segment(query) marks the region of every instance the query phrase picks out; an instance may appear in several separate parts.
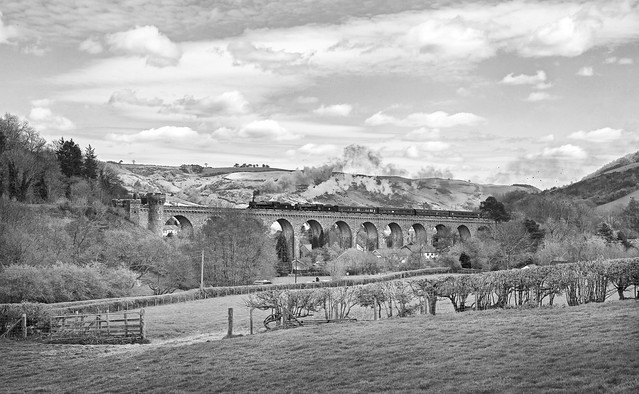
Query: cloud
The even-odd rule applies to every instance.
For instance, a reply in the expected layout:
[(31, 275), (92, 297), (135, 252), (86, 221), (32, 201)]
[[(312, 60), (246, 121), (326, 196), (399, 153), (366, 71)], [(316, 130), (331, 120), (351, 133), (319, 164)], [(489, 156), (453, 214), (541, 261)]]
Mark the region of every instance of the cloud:
[(107, 102), (112, 105), (122, 104), (126, 104), (138, 106), (145, 106), (154, 107), (163, 105), (163, 100), (158, 98), (142, 98), (137, 95), (137, 92), (131, 89), (123, 89), (113, 93)]
[(0, 10), (0, 44), (10, 44), (12, 39), (18, 36), (18, 28), (12, 25), (5, 25), (3, 21), (3, 14)]
[(612, 56), (614, 57), (609, 57), (605, 59), (603, 63), (606, 64), (628, 65), (632, 65), (635, 61), (631, 58), (619, 58)]
[(237, 91), (230, 91), (214, 97), (195, 98), (191, 96), (186, 96), (173, 102), (163, 106), (160, 111), (162, 113), (181, 113), (190, 114), (198, 116), (227, 115), (237, 115), (247, 113), (249, 104), (243, 95)]
[(593, 48), (614, 46), (633, 41), (639, 34), (639, 9), (628, 2), (613, 6), (597, 1), (533, 2), (509, 1), (487, 4), (469, 3), (461, 4), (447, 3), (404, 12), (380, 14), (371, 13), (365, 17), (343, 17), (337, 22), (306, 24), (289, 28), (267, 28), (248, 30), (229, 48), (239, 62), (252, 62), (261, 67), (276, 70), (324, 72), (377, 74), (381, 71), (435, 75), (439, 78), (458, 75), (500, 52), (512, 53), (527, 57), (547, 57), (554, 56), (575, 57)]
[(304, 145), (297, 149), (287, 151), (287, 155), (293, 155), (300, 154), (304, 155), (323, 156), (330, 156), (334, 155), (338, 153), (338, 146), (331, 144), (316, 144), (310, 143)]
[(523, 74), (515, 75), (512, 73), (503, 78), (501, 82), (502, 84), (511, 85), (531, 85), (546, 81), (546, 73), (542, 70), (538, 70), (535, 75), (529, 75)]
[(549, 135), (544, 136), (540, 138), (539, 137), (539, 142), (553, 142), (555, 140), (555, 136), (553, 134), (549, 134)]
[(593, 67), (589, 66), (584, 66), (577, 71), (576, 75), (585, 77), (589, 77), (594, 75), (594, 72)]
[(135, 134), (108, 134), (106, 138), (109, 140), (117, 142), (136, 143), (146, 142), (151, 143), (156, 142), (166, 144), (183, 144), (188, 143), (192, 144), (197, 143), (202, 143), (203, 140), (208, 140), (208, 142), (214, 142), (210, 137), (201, 135), (196, 131), (188, 127), (165, 126), (158, 128), (153, 128), (141, 131)]
[(74, 129), (75, 127), (74, 122), (63, 116), (54, 114), (48, 106), (51, 104), (49, 100), (34, 100), (32, 103), (32, 107), (28, 116), (28, 118), (35, 128), (44, 131), (64, 131)]
[(414, 141), (435, 140), (439, 139), (441, 137), (441, 133), (439, 129), (429, 129), (422, 127), (423, 128), (416, 129), (410, 132), (403, 137), (404, 140)]
[(163, 100), (157, 97), (151, 98), (146, 98), (138, 96), (137, 92), (131, 89), (123, 89), (113, 93), (109, 99), (109, 104), (114, 105), (124, 104), (136, 106), (153, 107), (158, 107), (158, 113), (169, 114), (186, 114), (201, 117), (219, 115), (234, 115), (243, 114), (248, 111), (248, 103), (242, 94), (236, 91), (227, 92), (215, 97), (210, 97), (196, 98), (192, 96), (187, 96), (167, 103)]
[(584, 159), (588, 157), (588, 154), (580, 147), (571, 144), (567, 144), (558, 147), (552, 148), (545, 148), (541, 154), (541, 156), (546, 158), (550, 157), (560, 159)]
[(450, 148), (450, 144), (445, 142), (439, 141), (429, 141), (424, 143), (410, 146), (404, 152), (404, 156), (415, 159), (416, 158), (420, 158), (425, 153), (441, 152), (446, 151)]
[(176, 65), (179, 61), (182, 54), (180, 48), (154, 26), (139, 26), (134, 29), (122, 32), (108, 34), (105, 39), (111, 51), (128, 54), (147, 57), (147, 64), (159, 67), (172, 66)]
[(552, 100), (556, 98), (556, 97), (546, 92), (542, 92), (534, 91), (536, 92), (531, 92), (525, 100), (525, 101), (534, 102), (544, 101), (548, 100)]
[(88, 38), (80, 43), (78, 47), (79, 50), (82, 51), (86, 52), (90, 54), (98, 54), (103, 52), (104, 50), (102, 43), (97, 40), (93, 38)]
[(443, 111), (437, 111), (432, 113), (413, 113), (408, 115), (403, 119), (401, 119), (378, 112), (365, 120), (365, 124), (372, 126), (377, 126), (387, 124), (391, 124), (404, 127), (419, 127), (442, 128), (446, 128), (458, 126), (471, 126), (484, 121), (485, 119), (475, 114), (462, 112), (461, 113), (449, 114)]
[(262, 120), (254, 121), (241, 128), (237, 133), (238, 136), (243, 138), (260, 139), (266, 139), (278, 141), (300, 139), (300, 135), (290, 132), (275, 121), (270, 119), (268, 120)]
[(339, 104), (335, 105), (325, 106), (323, 105), (312, 112), (318, 115), (323, 116), (327, 116), (344, 117), (348, 116), (351, 112), (353, 108), (350, 104)]
[(620, 139), (624, 130), (618, 129), (614, 129), (607, 127), (603, 128), (589, 131), (578, 131), (570, 134), (567, 138), (573, 139), (596, 143), (606, 143), (614, 141)]
[(567, 16), (536, 29), (532, 34), (528, 36), (527, 41), (520, 51), (522, 55), (530, 57), (559, 56), (574, 57), (583, 53), (596, 45), (596, 34), (603, 28), (603, 24), (598, 18), (581, 13), (573, 16)]

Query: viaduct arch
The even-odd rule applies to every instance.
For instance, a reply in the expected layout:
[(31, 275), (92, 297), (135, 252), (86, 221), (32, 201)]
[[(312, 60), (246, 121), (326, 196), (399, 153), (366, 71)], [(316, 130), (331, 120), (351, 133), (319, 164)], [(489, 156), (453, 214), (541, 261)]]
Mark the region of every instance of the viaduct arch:
[[(320, 247), (326, 244), (337, 244), (343, 248), (357, 248), (371, 251), (377, 249), (397, 249), (409, 244), (430, 244), (444, 236), (452, 236), (464, 240), (471, 238), (480, 228), (492, 223), (489, 219), (466, 217), (422, 216), (387, 214), (353, 213), (318, 211), (275, 210), (267, 209), (239, 209), (255, 217), (268, 227), (276, 222), (280, 225), (292, 258), (299, 258), (301, 242), (310, 238), (312, 248)], [(129, 220), (157, 234), (166, 236), (170, 233), (184, 232), (188, 235), (198, 231), (210, 217), (229, 211), (238, 211), (238, 209), (194, 206), (176, 206), (164, 205), (166, 197), (162, 194), (148, 194), (144, 205), (138, 200), (115, 200), (114, 205), (124, 208)]]

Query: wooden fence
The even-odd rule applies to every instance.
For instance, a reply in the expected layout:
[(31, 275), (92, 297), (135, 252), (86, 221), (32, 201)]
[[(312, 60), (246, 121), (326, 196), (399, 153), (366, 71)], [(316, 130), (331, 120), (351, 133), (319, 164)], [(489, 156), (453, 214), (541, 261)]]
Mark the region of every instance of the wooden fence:
[(68, 341), (89, 339), (91, 340), (109, 342), (109, 341), (126, 342), (133, 342), (146, 339), (146, 334), (144, 316), (144, 308), (138, 312), (108, 313), (110, 312), (91, 314), (70, 314), (55, 316), (51, 316), (49, 337), (51, 341)]

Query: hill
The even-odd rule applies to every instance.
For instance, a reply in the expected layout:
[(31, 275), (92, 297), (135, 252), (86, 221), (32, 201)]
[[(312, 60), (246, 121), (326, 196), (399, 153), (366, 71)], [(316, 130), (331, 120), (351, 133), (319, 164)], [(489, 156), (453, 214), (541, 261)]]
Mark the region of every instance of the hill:
[(606, 165), (578, 182), (553, 190), (551, 193), (561, 194), (584, 200), (590, 201), (599, 207), (598, 210), (607, 210), (622, 206), (626, 206), (631, 197), (639, 197), (639, 151), (620, 158)]
[(178, 167), (109, 163), (110, 168), (115, 172), (125, 188), (131, 193), (166, 192), (168, 204), (173, 204), (244, 207), (252, 199), (254, 190), (259, 190), (258, 200), (274, 200), (295, 203), (315, 203), (368, 206), (390, 206), (424, 208), (472, 210), (478, 208), (480, 202), (491, 196), (518, 190), (535, 193), (540, 190), (528, 185), (503, 185), (477, 184), (462, 180), (437, 178), (417, 179), (385, 175), (375, 176), (337, 172), (329, 168), (306, 168), (302, 170), (291, 170), (259, 167), (253, 168), (224, 167), (220, 168), (204, 168), (197, 166), (182, 166)]

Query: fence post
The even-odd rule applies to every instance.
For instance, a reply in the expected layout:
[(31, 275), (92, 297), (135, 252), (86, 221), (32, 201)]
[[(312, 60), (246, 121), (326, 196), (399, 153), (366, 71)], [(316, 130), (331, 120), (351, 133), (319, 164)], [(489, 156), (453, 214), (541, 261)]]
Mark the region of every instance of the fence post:
[(376, 320), (378, 319), (377, 308), (377, 299), (375, 296), (373, 299), (373, 308), (374, 320)]
[(128, 335), (128, 321), (127, 312), (124, 312), (124, 319), (125, 337), (129, 336)]
[(107, 335), (110, 336), (110, 326), (109, 315), (109, 311), (107, 308), (106, 315), (106, 321)]
[(27, 316), (26, 314), (22, 314), (22, 323), (23, 339), (26, 339), (27, 337)]
[(144, 318), (145, 313), (145, 309), (141, 309), (139, 313), (140, 313), (140, 335), (143, 340), (146, 338), (146, 328)]
[(233, 336), (233, 308), (228, 308), (228, 328), (227, 337), (230, 338)]
[(253, 312), (254, 308), (250, 308), (249, 316), (250, 330), (250, 335), (252, 335), (254, 334), (253, 321)]

